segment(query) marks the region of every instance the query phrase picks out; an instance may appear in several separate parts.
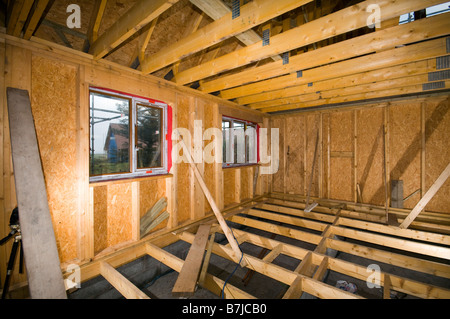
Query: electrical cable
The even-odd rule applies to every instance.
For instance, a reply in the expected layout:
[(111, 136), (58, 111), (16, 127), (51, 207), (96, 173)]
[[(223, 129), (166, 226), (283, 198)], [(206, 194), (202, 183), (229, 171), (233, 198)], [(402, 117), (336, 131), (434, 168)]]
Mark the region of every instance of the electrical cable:
[(224, 299), (224, 291), (227, 283), (229, 279), (233, 276), (236, 271), (238, 267), (241, 263), (244, 255), (240, 246), (235, 237), (231, 227), (230, 228), (231, 232), (233, 236), (233, 237), (236, 241), (237, 242), (242, 254), (239, 263), (237, 263), (235, 268), (230, 274), (225, 281), (223, 287), (221, 295), (221, 299)]

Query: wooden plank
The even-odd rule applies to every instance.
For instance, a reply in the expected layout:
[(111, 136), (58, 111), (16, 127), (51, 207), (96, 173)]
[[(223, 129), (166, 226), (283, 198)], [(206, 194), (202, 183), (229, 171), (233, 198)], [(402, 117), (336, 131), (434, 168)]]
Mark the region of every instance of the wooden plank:
[[(190, 0), (190, 2), (196, 6), (214, 20), (217, 20), (221, 18), (232, 11), (222, 0)], [(236, 35), (237, 39), (247, 46), (263, 40), (254, 30), (250, 29), (250, 30), (244, 32)], [(271, 57), (274, 61), (282, 60), (280, 59), (282, 58), (278, 55)]]
[[(142, 69), (143, 73), (150, 73), (169, 65), (183, 58), (205, 49), (226, 39), (241, 33), (269, 20), (285, 13), (307, 3), (311, 2), (311, 0), (281, 0), (277, 1), (265, 0), (255, 0), (239, 8), (241, 14), (238, 19), (232, 19), (232, 13), (230, 12), (221, 18), (202, 28), (196, 32), (167, 47), (148, 57), (142, 64)], [(255, 12), (259, 13), (256, 16)]]
[(12, 35), (17, 36), (15, 37), (20, 37), (23, 28), (26, 22), (31, 9), (34, 2), (34, 0), (25, 0), (22, 8), (18, 18), (17, 22), (12, 31)]
[[(440, 15), (429, 19), (416, 21), (383, 31), (379, 31), (344, 41), (321, 48), (312, 52), (306, 52), (290, 58), (289, 64), (284, 65), (280, 62), (266, 64), (262, 66), (245, 70), (237, 74), (222, 76), (221, 78), (202, 82), (200, 89), (205, 92), (212, 92), (227, 89), (241, 85), (264, 80), (274, 77), (296, 72), (329, 63), (330, 59), (334, 62), (338, 62), (346, 59), (360, 56), (364, 54), (379, 52), (377, 48), (382, 48), (385, 50), (391, 49), (398, 45), (410, 43), (424, 39), (424, 33), (430, 34), (430, 38), (441, 35), (446, 35), (445, 26), (450, 24), (448, 21), (449, 15), (445, 16)], [(433, 37), (429, 32), (434, 33)]]
[[(233, 250), (233, 259), (243, 267), (247, 264), (246, 260), (243, 258), (241, 258), (243, 255), (239, 246), (227, 224), (222, 214), (213, 198), (200, 173), (196, 165), (195, 164), (189, 149), (185, 145), (183, 138), (181, 138), (180, 142), (182, 146), (184, 155), (187, 159), (190, 166), (193, 171), (196, 178), (215, 215), (225, 235)], [(180, 136), (177, 138), (180, 139)]]
[[(12, 10), (9, 12), (11, 12), (9, 16), (8, 17), (8, 22), (6, 26), (7, 28), (7, 33), (11, 35), (13, 35), (14, 30), (18, 22), (19, 17), (23, 7), (25, 0), (16, 0), (18, 1), (10, 2), (8, 7), (7, 11)], [(12, 6), (12, 9), (9, 9), (9, 6)]]
[(17, 196), (21, 225), (24, 254), (31, 297), (36, 298), (63, 299), (67, 298), (61, 271), (55, 236), (47, 199), (47, 194), (37, 141), (36, 134), (29, 96), (27, 91), (8, 87), (7, 92), (10, 129), (11, 135), (11, 143)]
[(127, 299), (150, 299), (145, 293), (140, 290), (126, 278), (115, 269), (111, 265), (106, 262), (100, 262), (100, 274), (112, 285)]
[(201, 267), (209, 234), (211, 228), (211, 224), (204, 224), (199, 227), (193, 243), (192, 244), (182, 268), (172, 290), (172, 295), (180, 297), (185, 297), (192, 296), (195, 292), (198, 278), (199, 278)]
[[(147, 254), (171, 268), (178, 272), (180, 272), (183, 266), (183, 260), (152, 244), (148, 243), (146, 245)], [(206, 273), (205, 281), (203, 286), (212, 292), (221, 297), (222, 290), (225, 282), (216, 277)], [(224, 291), (224, 299), (254, 299), (256, 298), (247, 293), (235, 287), (228, 282)]]
[[(176, 83), (181, 84), (186, 84), (233, 69), (241, 67), (260, 60), (317, 42), (360, 28), (366, 27), (369, 14), (366, 9), (373, 1), (369, 0), (347, 8), (340, 11), (312, 21), (296, 28), (291, 29), (280, 34), (270, 38), (270, 45), (264, 46), (260, 43), (257, 43), (232, 52), (208, 62), (179, 73), (175, 79)], [(388, 19), (419, 8), (424, 8), (428, 5), (420, 0), (411, 0), (406, 2), (386, 3), (379, 3), (380, 9), (383, 13), (381, 19)], [(437, 4), (441, 1), (437, 0), (432, 3)], [(330, 59), (328, 53), (328, 64)], [(321, 33), (316, 31), (321, 29)], [(302, 68), (296, 70), (302, 70)]]
[(206, 255), (205, 253), (204, 261), (202, 265), (202, 269), (199, 278), (199, 285), (202, 286), (203, 286), (205, 281), (208, 268), (212, 252), (212, 247), (215, 241), (215, 235), (216, 233), (215, 232), (211, 234), (206, 250)]
[(125, 41), (150, 22), (159, 16), (173, 5), (179, 1), (177, 0), (162, 0), (152, 1), (142, 0), (137, 3), (113, 25), (94, 42), (89, 51), (93, 55), (96, 60), (100, 59), (106, 55)]
[(411, 212), (404, 220), (399, 227), (405, 229), (409, 227), (409, 226), (415, 219), (425, 207), (428, 203), (439, 190), (446, 181), (450, 175), (450, 162), (442, 173), (414, 208)]
[(256, 94), (264, 92), (282, 89), (288, 87), (317, 82), (325, 79), (329, 79), (328, 75), (333, 75), (333, 78), (375, 70), (381, 68), (428, 59), (446, 54), (446, 43), (445, 39), (437, 39), (425, 42), (397, 48), (374, 54), (367, 56), (358, 57), (347, 61), (343, 61), (328, 65), (310, 69), (303, 71), (303, 77), (297, 77), (297, 73), (293, 73), (262, 81), (248, 84), (238, 87), (221, 91), (221, 98), (229, 99)]

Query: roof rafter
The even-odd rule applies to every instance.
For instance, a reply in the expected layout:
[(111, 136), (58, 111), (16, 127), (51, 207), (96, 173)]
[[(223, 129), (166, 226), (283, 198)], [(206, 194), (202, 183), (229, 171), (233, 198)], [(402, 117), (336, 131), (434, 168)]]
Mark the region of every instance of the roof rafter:
[(382, 50), (390, 49), (396, 46), (419, 41), (423, 39), (436, 37), (448, 34), (450, 29), (450, 13), (445, 14), (417, 21), (407, 24), (399, 25), (386, 29), (367, 34), (308, 52), (300, 54), (290, 58), (289, 64), (283, 65), (282, 62), (270, 63), (260, 67), (243, 71), (238, 74), (226, 76), (210, 81), (206, 81), (202, 83), (200, 89), (205, 92), (213, 92), (267, 79), (334, 62), (347, 59)]
[(255, 0), (241, 7), (240, 12), (240, 17), (232, 20), (232, 14), (229, 13), (187, 37), (146, 58), (142, 66), (143, 73), (150, 73), (156, 71), (181, 59), (209, 47), (226, 39), (248, 30), (271, 19), (312, 1), (313, 0), (281, 0), (277, 1), (269, 0)]
[[(217, 20), (221, 18), (225, 15), (231, 12), (231, 11), (226, 4), (224, 4), (222, 0), (190, 0), (190, 2), (196, 6), (211, 18), (214, 20)], [(262, 40), (260, 36), (253, 30), (249, 30), (235, 36), (237, 39), (247, 46), (253, 44)], [(281, 60), (281, 56), (276, 55), (271, 58), (275, 61)]]
[(109, 28), (108, 32), (103, 33), (93, 44), (89, 52), (94, 55), (94, 59), (99, 59), (105, 56), (128, 39), (146, 25), (159, 16), (173, 5), (179, 1), (177, 0), (161, 0), (153, 1), (141, 0), (119, 19), (114, 25)]
[(327, 74), (337, 77), (358, 73), (385, 67), (436, 57), (442, 55), (446, 55), (446, 39), (437, 39), (433, 40), (397, 48), (373, 54), (315, 68), (304, 71), (302, 77), (298, 77), (295, 73), (242, 86), (227, 90), (221, 92), (221, 97), (228, 99), (252, 95), (275, 90), (279, 90), (303, 84), (314, 83), (312, 82), (323, 80)]
[(240, 67), (266, 58), (274, 55), (279, 54), (341, 34), (367, 26), (368, 19), (372, 13), (370, 11), (366, 11), (370, 5), (377, 4), (383, 14), (380, 17), (381, 21), (387, 20), (405, 13), (425, 8), (443, 2), (440, 0), (414, 0), (390, 2), (388, 1), (380, 3), (372, 0), (368, 0), (361, 3), (332, 14), (323, 17), (287, 31), (270, 38), (270, 45), (263, 46), (260, 42), (233, 52), (218, 58), (213, 61), (192, 68), (183, 72), (179, 73), (175, 80), (179, 84), (185, 84), (194, 82), (222, 72)]

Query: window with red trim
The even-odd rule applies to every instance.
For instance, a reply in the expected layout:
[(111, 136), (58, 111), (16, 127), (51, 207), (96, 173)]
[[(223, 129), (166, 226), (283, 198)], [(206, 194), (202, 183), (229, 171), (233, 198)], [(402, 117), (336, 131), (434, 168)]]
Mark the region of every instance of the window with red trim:
[(168, 130), (171, 113), (167, 104), (154, 100), (110, 90), (97, 88), (90, 88), (90, 180), (95, 181), (137, 177), (151, 175), (167, 174), (170, 169), (168, 134)]
[(258, 142), (257, 133), (258, 128), (257, 124), (248, 121), (227, 117), (223, 117), (222, 122), (223, 146), (223, 167), (229, 167), (256, 164), (258, 159)]

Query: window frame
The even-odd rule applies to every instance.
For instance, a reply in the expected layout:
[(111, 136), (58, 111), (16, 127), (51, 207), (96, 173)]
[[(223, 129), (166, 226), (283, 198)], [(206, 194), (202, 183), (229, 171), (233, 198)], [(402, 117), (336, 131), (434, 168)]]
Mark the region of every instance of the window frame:
[[(234, 124), (236, 122), (244, 125), (244, 149), (245, 163), (235, 163), (234, 160), (235, 156), (234, 152), (235, 146), (234, 139), (234, 135), (229, 137), (228, 139), (230, 142), (227, 149), (226, 148), (227, 154), (231, 151), (231, 158), (233, 159), (233, 163), (226, 162), (222, 156), (222, 168), (228, 168), (248, 166), (257, 165), (259, 157), (259, 147), (258, 143), (259, 139), (259, 126), (257, 123), (241, 119), (234, 118), (226, 116), (222, 116), (222, 122), (230, 122), (230, 133), (228, 134), (233, 134)], [(255, 159), (254, 157), (254, 162), (250, 162), (247, 158), (247, 149), (246, 145), (247, 137), (245, 134), (248, 126), (254, 127), (255, 131), (254, 143), (255, 145), (254, 153)], [(223, 123), (222, 125), (222, 131), (224, 142), (225, 138), (223, 128)]]
[[(167, 135), (168, 133), (168, 105), (165, 103), (129, 94), (96, 87), (89, 87), (89, 124), (91, 127), (91, 94), (94, 93), (105, 96), (116, 97), (122, 99), (127, 99), (130, 101), (129, 118), (130, 140), (129, 152), (130, 172), (115, 173), (110, 173), (102, 175), (89, 175), (89, 182), (96, 182), (114, 180), (128, 179), (142, 177), (168, 174), (168, 166), (169, 160)], [(137, 111), (138, 105), (160, 109), (162, 118), (161, 121), (161, 159), (162, 165), (158, 167), (138, 168), (137, 157), (138, 148), (136, 144), (137, 138)], [(91, 135), (92, 129), (90, 126), (89, 135), (90, 147), (91, 145)]]

